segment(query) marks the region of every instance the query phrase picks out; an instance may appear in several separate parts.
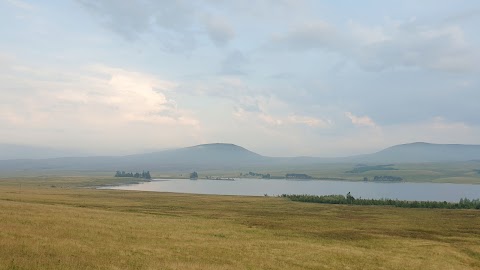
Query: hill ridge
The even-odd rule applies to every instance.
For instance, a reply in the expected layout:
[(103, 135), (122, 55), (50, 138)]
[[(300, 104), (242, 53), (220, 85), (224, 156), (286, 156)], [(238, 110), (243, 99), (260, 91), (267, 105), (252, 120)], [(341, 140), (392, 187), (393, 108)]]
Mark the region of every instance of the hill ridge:
[(0, 170), (16, 171), (29, 170), (85, 170), (94, 171), (137, 170), (148, 169), (152, 171), (164, 171), (223, 170), (238, 170), (242, 168), (260, 169), (275, 166), (283, 167), (288, 166), (293, 168), (297, 166), (315, 166), (315, 164), (338, 163), (392, 164), (407, 163), (454, 162), (480, 160), (480, 145), (446, 144), (413, 143), (393, 146), (371, 154), (338, 158), (304, 157), (272, 157), (264, 156), (232, 143), (210, 143), (196, 145), (182, 148), (159, 151), (150, 153), (121, 156), (106, 156), (72, 157), (40, 159), (6, 160), (0, 161)]

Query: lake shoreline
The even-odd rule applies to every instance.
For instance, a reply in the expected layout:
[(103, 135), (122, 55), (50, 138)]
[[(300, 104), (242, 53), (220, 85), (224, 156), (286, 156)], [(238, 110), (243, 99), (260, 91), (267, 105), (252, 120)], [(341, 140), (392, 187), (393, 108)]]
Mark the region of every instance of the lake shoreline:
[(163, 192), (193, 194), (216, 195), (253, 196), (278, 196), (284, 194), (297, 194), (316, 195), (321, 196), (335, 194), (346, 194), (350, 192), (356, 197), (366, 199), (384, 199), (418, 201), (439, 201), (458, 202), (461, 198), (475, 199), (480, 198), (480, 186), (469, 184), (431, 183), (399, 182), (392, 183), (388, 182), (343, 181), (321, 180), (301, 180), (285, 179), (281, 180), (257, 179), (248, 179), (244, 178), (233, 181), (229, 180), (216, 180), (200, 179), (196, 180), (178, 179), (152, 179), (151, 181), (134, 184), (105, 186), (99, 187), (97, 189), (131, 190), (142, 191)]

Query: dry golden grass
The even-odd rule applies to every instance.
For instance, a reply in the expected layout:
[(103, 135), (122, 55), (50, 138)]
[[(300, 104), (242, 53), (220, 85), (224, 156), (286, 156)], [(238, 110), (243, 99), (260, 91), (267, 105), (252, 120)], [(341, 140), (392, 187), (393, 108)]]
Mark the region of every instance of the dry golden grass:
[[(0, 269), (480, 269), (480, 210), (401, 209), (390, 207), (327, 205), (292, 202), (282, 198), (217, 196), (84, 189), (72, 187), (83, 185), (81, 179), (0, 179)], [(92, 183), (87, 178), (82, 181)]]

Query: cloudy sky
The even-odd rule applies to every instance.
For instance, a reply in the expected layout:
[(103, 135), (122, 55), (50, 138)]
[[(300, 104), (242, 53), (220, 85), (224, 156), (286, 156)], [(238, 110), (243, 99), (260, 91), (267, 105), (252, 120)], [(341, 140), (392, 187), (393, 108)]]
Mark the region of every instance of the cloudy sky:
[(372, 152), (391, 145), (417, 141), (480, 144), (480, 1), (407, 0), (398, 1), (218, 0), (141, 0), (137, 1), (105, 0), (52, 1), (0, 0), (0, 143), (24, 144), (84, 150), (96, 154), (122, 154), (216, 142), (235, 143), (265, 155), (280, 156), (310, 155), (317, 156), (338, 156)]

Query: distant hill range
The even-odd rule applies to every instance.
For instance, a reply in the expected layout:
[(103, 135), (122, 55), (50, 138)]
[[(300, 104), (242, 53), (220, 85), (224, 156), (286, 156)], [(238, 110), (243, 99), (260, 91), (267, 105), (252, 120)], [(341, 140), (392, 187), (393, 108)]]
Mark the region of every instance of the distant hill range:
[[(397, 145), (372, 154), (360, 155), (340, 158), (296, 157), (284, 158), (263, 156), (236, 145), (232, 144), (214, 143), (161, 151), (151, 153), (123, 156), (64, 157), (58, 157), (38, 159), (20, 157), (17, 150), (9, 160), (0, 160), (0, 171), (36, 171), (40, 170), (53, 171), (73, 170), (78, 171), (96, 171), (137, 170), (147, 169), (153, 171), (181, 171), (202, 170), (238, 170), (248, 168), (256, 168), (278, 166), (299, 166), (330, 163), (363, 163), (367, 164), (390, 163), (416, 163), (439, 162), (456, 162), (476, 160), (480, 160), (480, 145), (440, 144), (416, 143)], [(50, 153), (45, 151), (44, 155), (58, 155), (58, 152)], [(8, 156), (8, 152), (3, 152), (0, 157), (4, 158)]]
[(480, 145), (447, 144), (435, 144), (420, 142), (404, 144), (390, 147), (376, 153), (345, 158), (347, 160), (351, 159), (363, 162), (374, 163), (413, 163), (436, 162), (448, 162), (463, 161), (480, 160)]

